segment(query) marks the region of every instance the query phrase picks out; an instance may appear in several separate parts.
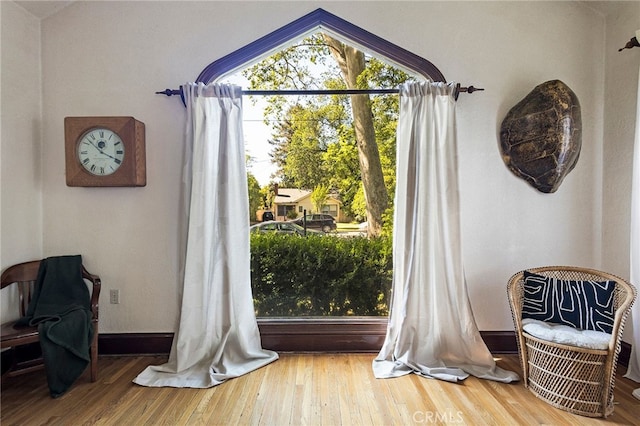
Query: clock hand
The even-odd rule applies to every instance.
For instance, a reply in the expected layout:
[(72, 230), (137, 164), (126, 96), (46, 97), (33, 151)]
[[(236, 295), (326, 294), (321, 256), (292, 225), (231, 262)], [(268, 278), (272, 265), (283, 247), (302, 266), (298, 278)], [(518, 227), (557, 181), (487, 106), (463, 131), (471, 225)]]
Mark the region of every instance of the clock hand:
[(106, 156), (115, 160), (116, 158), (113, 156), (105, 152), (101, 149), (94, 143), (92, 141), (88, 141), (98, 152)]
[(110, 158), (115, 160), (117, 158), (105, 152), (100, 150), (100, 153)]
[(100, 148), (95, 144), (87, 138), (87, 142), (91, 145), (97, 150), (100, 152), (101, 152)]

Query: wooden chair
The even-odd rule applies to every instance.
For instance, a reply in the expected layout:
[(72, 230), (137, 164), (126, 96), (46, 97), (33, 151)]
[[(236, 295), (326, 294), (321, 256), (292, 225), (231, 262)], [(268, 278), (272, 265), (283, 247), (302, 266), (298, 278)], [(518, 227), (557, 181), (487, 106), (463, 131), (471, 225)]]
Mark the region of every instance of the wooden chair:
[(549, 266), (529, 269), (531, 273), (563, 280), (615, 281), (613, 328), (607, 349), (590, 349), (571, 345), (561, 344), (534, 337), (523, 330), (522, 313), (524, 294), (524, 271), (515, 274), (509, 280), (507, 290), (514, 323), (523, 375), (523, 383), (534, 395), (555, 407), (572, 413), (590, 417), (606, 417), (614, 411), (614, 398), (615, 374), (625, 321), (636, 295), (636, 289), (623, 279), (607, 273), (585, 268), (561, 266)]
[[(6, 269), (2, 274), (0, 280), (0, 289), (11, 286), (17, 287), (18, 304), (17, 309), (21, 317), (25, 315), (34, 290), (35, 283), (41, 261), (37, 260), (14, 265)], [(93, 336), (90, 348), (91, 362), (90, 360), (91, 382), (97, 381), (98, 363), (98, 303), (101, 286), (101, 281), (99, 277), (88, 272), (83, 265), (82, 270), (82, 277), (91, 282), (91, 305), (93, 332)], [(2, 349), (35, 343), (39, 341), (39, 337), (37, 327), (14, 327), (16, 320), (1, 325), (0, 340)], [(2, 376), (13, 376), (26, 373), (43, 368), (42, 358), (24, 362), (17, 360), (14, 355), (12, 364)]]

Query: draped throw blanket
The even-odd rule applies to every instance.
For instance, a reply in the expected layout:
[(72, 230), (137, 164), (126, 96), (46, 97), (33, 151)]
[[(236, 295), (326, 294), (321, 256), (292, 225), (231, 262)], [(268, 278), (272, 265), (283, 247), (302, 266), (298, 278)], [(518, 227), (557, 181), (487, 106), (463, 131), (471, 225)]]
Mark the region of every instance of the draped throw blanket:
[(388, 378), (413, 373), (449, 381), (463, 380), (470, 375), (505, 382), (519, 380), (517, 374), (498, 368), (478, 331), (468, 298), (462, 263), (457, 173), (457, 161), (454, 83), (405, 83), (400, 90), (400, 113), (397, 131), (397, 174), (393, 244), (393, 265), (392, 302), (385, 343), (372, 365), (376, 378)]
[(16, 325), (24, 325), (37, 326), (50, 395), (55, 398), (64, 394), (80, 376), (90, 362), (90, 345), (93, 333), (89, 291), (82, 277), (82, 259), (80, 255), (50, 257), (42, 260), (39, 269), (35, 285), (33, 297), (29, 304), (25, 317), (21, 318)]
[[(640, 285), (640, 70), (639, 70), (635, 133), (635, 138), (633, 158), (632, 186), (631, 203), (631, 224), (630, 247), (630, 282), (636, 286)], [(635, 303), (632, 308), (631, 313), (631, 318), (633, 326), (633, 336), (632, 347), (628, 370), (625, 377), (640, 383), (640, 303)], [(640, 388), (633, 390), (633, 396), (640, 400)], [(636, 33), (636, 37), (640, 39), (640, 29)]]
[(139, 385), (203, 388), (211, 387), (259, 368), (277, 359), (277, 353), (262, 348), (253, 305), (250, 276), (249, 213), (244, 144), (242, 129), (242, 100), (240, 87), (214, 84), (190, 83), (183, 87), (187, 109), (186, 149), (184, 170), (187, 199), (189, 210), (182, 302), (179, 326), (174, 338), (168, 363), (160, 366), (149, 366), (133, 381)]

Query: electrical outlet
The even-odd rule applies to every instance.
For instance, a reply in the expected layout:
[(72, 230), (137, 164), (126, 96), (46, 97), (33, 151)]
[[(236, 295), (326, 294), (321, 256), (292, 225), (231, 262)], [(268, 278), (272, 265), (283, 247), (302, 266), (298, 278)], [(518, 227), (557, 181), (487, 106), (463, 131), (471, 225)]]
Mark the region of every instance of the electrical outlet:
[(117, 289), (111, 289), (110, 292), (110, 303), (113, 304), (119, 304), (120, 302), (120, 297), (119, 290)]

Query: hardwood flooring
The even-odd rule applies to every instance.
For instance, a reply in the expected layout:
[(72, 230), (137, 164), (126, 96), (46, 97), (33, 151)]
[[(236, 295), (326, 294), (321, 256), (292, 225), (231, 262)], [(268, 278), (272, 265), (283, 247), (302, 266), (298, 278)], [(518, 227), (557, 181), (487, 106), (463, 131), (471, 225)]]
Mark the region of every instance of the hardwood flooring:
[[(283, 353), (278, 361), (246, 375), (209, 389), (146, 388), (133, 384), (132, 379), (148, 365), (165, 363), (167, 357), (100, 357), (99, 362), (99, 380), (91, 384), (87, 371), (68, 393), (57, 399), (49, 398), (44, 371), (2, 380), (0, 421), (1, 425), (182, 425), (186, 424), (209, 425), (255, 424), (281, 426), (288, 425), (405, 425), (452, 424), (477, 425), (627, 425), (640, 424), (640, 402), (631, 396), (631, 391), (639, 385), (618, 375), (615, 397), (617, 403), (614, 414), (605, 420), (576, 416), (554, 408), (533, 396), (521, 383), (505, 384), (470, 377), (462, 383), (456, 384), (410, 375), (393, 379), (375, 379), (370, 368), (375, 354), (291, 354)], [(498, 366), (520, 372), (517, 355), (499, 357)]]

